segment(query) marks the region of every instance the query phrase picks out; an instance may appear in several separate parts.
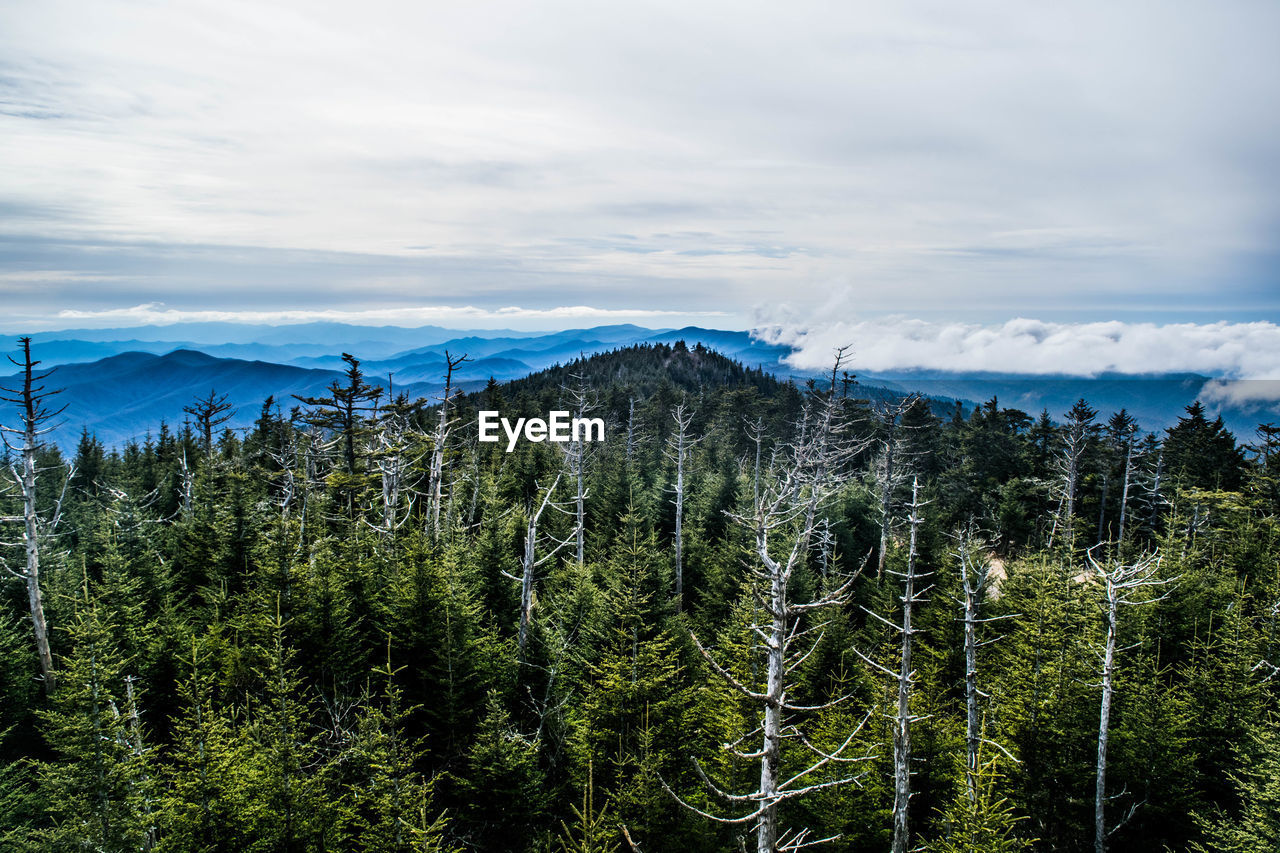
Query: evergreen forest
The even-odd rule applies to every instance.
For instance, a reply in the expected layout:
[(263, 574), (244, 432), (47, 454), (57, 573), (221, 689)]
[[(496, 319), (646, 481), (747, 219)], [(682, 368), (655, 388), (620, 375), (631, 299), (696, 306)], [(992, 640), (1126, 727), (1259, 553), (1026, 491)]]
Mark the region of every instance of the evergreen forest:
[[(868, 393), (839, 353), (826, 376), (792, 383), (684, 343), (634, 345), (470, 392), (449, 381), (436, 399), (412, 400), (366, 375), (355, 356), (325, 395), (266, 399), (251, 430), (226, 430), (228, 406), (215, 389), (193, 388), (186, 418), (117, 448), (88, 433), (66, 450), (43, 438), (61, 420), (56, 381), (28, 340), (0, 406), (5, 442), (0, 508), (0, 850), (334, 853), (341, 851), (892, 851), (1269, 851), (1280, 847), (1280, 427), (1236, 437), (1197, 403), (1167, 429), (1150, 430), (1122, 410), (1041, 412)], [(478, 443), (479, 410), (515, 419), (561, 410), (605, 420), (605, 441)]]

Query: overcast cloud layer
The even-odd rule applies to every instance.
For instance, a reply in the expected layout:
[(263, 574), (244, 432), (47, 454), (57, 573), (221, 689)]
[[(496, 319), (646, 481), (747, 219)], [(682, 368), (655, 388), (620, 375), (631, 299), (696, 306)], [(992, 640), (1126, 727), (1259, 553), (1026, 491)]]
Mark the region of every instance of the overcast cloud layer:
[(785, 303), (804, 313), (832, 288), (855, 293), (859, 317), (895, 312), (989, 323), (1016, 317), (1182, 321), (1278, 319), (1276, 234), (1280, 223), (1280, 5), (1273, 2), (890, 3), (596, 2), (363, 3), (111, 0), (10, 0), (0, 6), (0, 293), (11, 316), (53, 318), (60, 310), (117, 310), (158, 300), (177, 310), (363, 309), (434, 305), (543, 310), (565, 306), (728, 313), (746, 326), (752, 306)]

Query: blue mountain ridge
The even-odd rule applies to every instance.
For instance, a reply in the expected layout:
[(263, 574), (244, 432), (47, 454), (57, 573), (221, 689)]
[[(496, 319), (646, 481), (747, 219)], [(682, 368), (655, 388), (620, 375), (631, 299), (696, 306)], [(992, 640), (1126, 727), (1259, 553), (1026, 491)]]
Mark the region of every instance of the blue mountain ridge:
[[(155, 431), (162, 419), (175, 426), (185, 418), (181, 408), (214, 389), (237, 408), (231, 427), (249, 427), (270, 395), (286, 409), (296, 404), (291, 394), (318, 395), (341, 376), (341, 351), (365, 357), (364, 349), (306, 336), (333, 333), (337, 324), (308, 324), (308, 331), (294, 327), (271, 343), (241, 342), (194, 346), (147, 340), (156, 330), (119, 329), (120, 340), (79, 340), (62, 331), (33, 342), (33, 354), (51, 367), (64, 356), (84, 357), (119, 346), (135, 349), (89, 361), (64, 360), (49, 383), (64, 390), (58, 402), (67, 406), (62, 426), (51, 438), (65, 448), (72, 447), (85, 427), (112, 447)], [(467, 389), (481, 387), (491, 377), (505, 382), (578, 357), (637, 343), (699, 343), (753, 367), (800, 381), (821, 373), (801, 371), (787, 365), (788, 347), (764, 343), (745, 331), (688, 328), (659, 330), (617, 325), (540, 334), (511, 333), (505, 330), (443, 338), (443, 330), (428, 327), (425, 345), (397, 327), (390, 341), (375, 339), (382, 330), (348, 325), (342, 331), (349, 341), (373, 340), (382, 353), (361, 361), (369, 381), (384, 387), (392, 380), (396, 391), (429, 398), (439, 393), (443, 381), (444, 352), (471, 357), (455, 371), (455, 381)], [(1092, 378), (914, 370), (860, 374), (861, 393), (922, 393), (940, 401), (963, 400), (966, 410), (995, 396), (1002, 407), (1021, 409), (1034, 416), (1044, 408), (1057, 420), (1076, 399), (1085, 398), (1104, 418), (1124, 406), (1147, 431), (1170, 427), (1203, 390), (1209, 378), (1193, 374), (1130, 375), (1107, 374)], [(1249, 406), (1208, 405), (1242, 441), (1252, 440), (1257, 424), (1280, 421), (1280, 403)], [(198, 337), (186, 328), (161, 327), (163, 331), (180, 331), (183, 338)], [(0, 410), (0, 423), (9, 423), (17, 413)], [(269, 358), (226, 357), (264, 352)], [(13, 388), (14, 375), (0, 382)]]

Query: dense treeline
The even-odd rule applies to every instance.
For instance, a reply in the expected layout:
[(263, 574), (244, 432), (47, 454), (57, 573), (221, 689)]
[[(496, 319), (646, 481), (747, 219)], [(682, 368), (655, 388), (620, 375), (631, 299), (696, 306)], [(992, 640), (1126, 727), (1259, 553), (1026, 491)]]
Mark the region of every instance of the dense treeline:
[[(14, 480), (0, 496), (7, 583), (0, 629), (0, 847), (17, 850), (298, 851), (504, 850), (659, 851), (781, 850), (824, 839), (828, 850), (1266, 850), (1280, 845), (1280, 669), (1280, 434), (1267, 426), (1246, 446), (1192, 405), (1173, 428), (1150, 434), (1123, 412), (1098, 415), (1083, 400), (1069, 412), (1032, 415), (988, 402), (969, 412), (916, 399), (867, 401), (842, 371), (802, 388), (680, 344), (633, 347), (442, 401), (386, 400), (349, 358), (347, 378), (324, 397), (266, 401), (252, 430), (217, 434), (218, 397), (193, 388), (192, 421), (111, 451), (87, 433), (67, 459), (52, 445), (24, 454), (20, 406), (2, 413)], [(607, 421), (604, 443), (478, 443), (475, 421), (482, 408), (513, 418), (562, 409)], [(27, 529), (34, 530), (55, 680), (44, 677), (32, 627)], [(36, 473), (29, 527), (23, 492), (24, 455)]]

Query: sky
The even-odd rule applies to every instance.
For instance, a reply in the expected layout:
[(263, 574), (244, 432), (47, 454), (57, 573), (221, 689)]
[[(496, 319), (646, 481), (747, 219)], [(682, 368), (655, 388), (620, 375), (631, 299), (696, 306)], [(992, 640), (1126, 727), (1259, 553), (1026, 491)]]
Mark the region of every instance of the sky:
[[(997, 358), (969, 329), (1029, 342), (1017, 322), (1050, 324), (1085, 358), (1095, 323), (1122, 323), (1134, 369), (1183, 344), (1200, 346), (1205, 365), (1245, 337), (1280, 361), (1280, 5), (1270, 0), (1036, 3), (1014, 2), (561, 2), (184, 2), (141, 0), (5, 0), (0, 16), (0, 326), (9, 331), (239, 317), (265, 323), (317, 318), (466, 327), (552, 328), (610, 322), (772, 329), (771, 335), (816, 346), (849, 331), (891, 327), (900, 339), (974, 340), (965, 357)], [(1227, 373), (1256, 373), (1242, 354)]]

